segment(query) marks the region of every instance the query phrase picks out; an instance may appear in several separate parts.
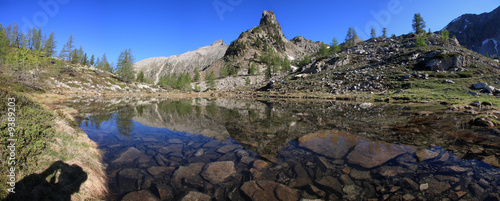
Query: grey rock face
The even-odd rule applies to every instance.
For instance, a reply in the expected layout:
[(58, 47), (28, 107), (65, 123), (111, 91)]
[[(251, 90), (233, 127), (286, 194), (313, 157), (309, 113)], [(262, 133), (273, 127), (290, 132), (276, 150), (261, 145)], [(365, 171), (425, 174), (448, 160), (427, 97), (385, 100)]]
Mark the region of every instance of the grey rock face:
[(155, 85), (159, 80), (160, 78), (165, 76), (168, 74), (173, 74), (188, 73), (192, 74), (196, 67), (200, 71), (214, 63), (223, 57), (226, 51), (229, 46), (222, 41), (223, 40), (218, 40), (211, 45), (200, 48), (196, 50), (185, 53), (180, 55), (176, 55), (168, 57), (159, 57), (149, 58), (138, 62), (134, 64), (134, 69), (137, 73), (141, 71), (144, 72), (145, 77), (154, 81)]

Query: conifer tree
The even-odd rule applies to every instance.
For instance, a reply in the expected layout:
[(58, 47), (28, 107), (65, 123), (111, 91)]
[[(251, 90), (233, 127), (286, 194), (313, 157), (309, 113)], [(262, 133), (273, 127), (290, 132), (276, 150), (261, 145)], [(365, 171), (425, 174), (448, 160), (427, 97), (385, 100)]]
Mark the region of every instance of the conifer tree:
[(93, 53), (92, 55), (89, 62), (90, 66), (94, 66), (95, 57)]
[(36, 50), (40, 50), (42, 47), (42, 40), (41, 29), (39, 28), (40, 29), (33, 28), (32, 34), (33, 34), (32, 38), (33, 42), (33, 49)]
[(5, 29), (0, 22), (0, 66), (5, 60), (6, 56), (8, 52), (9, 46), (9, 42), (6, 35)]
[(414, 16), (413, 20), (412, 27), (416, 34), (420, 34), (425, 33), (425, 32), (424, 28), (426, 27), (425, 23), (420, 13), (415, 13)]
[(205, 80), (207, 84), (210, 88), (214, 88), (216, 83), (216, 76), (214, 71), (210, 71), (210, 73), (205, 76)]
[(354, 46), (356, 42), (355, 41), (356, 38), (358, 37), (354, 28), (352, 27), (351, 26), (348, 30), (348, 32), (346, 36), (346, 43), (348, 47), (350, 47)]
[(63, 47), (61, 51), (60, 50), (59, 58), (64, 59), (68, 61), (72, 61), (72, 56), (74, 47), (73, 42), (74, 44), (74, 39), (72, 34), (71, 34), (67, 42)]
[(371, 31), (370, 36), (371, 34), (371, 38), (376, 38), (376, 32), (374, 28), (372, 28)]
[(72, 64), (76, 64), (79, 63), (80, 59), (79, 61), (78, 52), (78, 51), (79, 50), (75, 49), (72, 51), (71, 62)]
[(444, 29), (441, 33), (440, 39), (441, 39), (443, 43), (447, 44), (449, 41), (449, 32), (445, 27)]
[(142, 71), (140, 71), (137, 76), (137, 82), (145, 82), (144, 72)]
[(122, 51), (120, 54), (117, 65), (117, 72), (121, 79), (125, 82), (129, 82), (133, 80), (134, 78), (134, 73), (132, 68), (133, 66), (134, 61), (134, 57), (132, 55), (131, 49), (127, 49), (129, 50)]
[(55, 49), (57, 45), (56, 44), (54, 32), (52, 31), (48, 38), (45, 42), (43, 46), (43, 52), (45, 52), (45, 56), (50, 57), (54, 56), (55, 54)]
[(84, 53), (84, 54), (81, 60), (81, 64), (84, 65), (89, 65), (87, 54), (88, 53)]
[(385, 38), (387, 38), (387, 28), (383, 28), (383, 33), (382, 37)]
[(193, 81), (197, 82), (201, 80), (200, 79), (201, 76), (199, 72), (198, 68), (195, 68), (194, 72), (194, 76)]
[(331, 52), (333, 53), (337, 53), (341, 51), (340, 46), (339, 47), (338, 42), (336, 38), (334, 37), (333, 36), (332, 43), (330, 49)]

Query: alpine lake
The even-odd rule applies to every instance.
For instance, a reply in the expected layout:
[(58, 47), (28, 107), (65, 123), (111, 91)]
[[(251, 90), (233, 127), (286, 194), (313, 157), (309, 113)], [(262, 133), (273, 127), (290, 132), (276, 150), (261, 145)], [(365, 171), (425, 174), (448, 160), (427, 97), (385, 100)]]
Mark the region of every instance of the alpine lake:
[(128, 99), (76, 99), (65, 104), (78, 110), (77, 123), (98, 146), (103, 153), (103, 159), (109, 179), (110, 200), (290, 200), (487, 200), (500, 200), (500, 170), (498, 162), (500, 155), (500, 130), (480, 128), (469, 125), (470, 115), (449, 111), (443, 105), (370, 103), (302, 100), (270, 100), (262, 101), (227, 99)]

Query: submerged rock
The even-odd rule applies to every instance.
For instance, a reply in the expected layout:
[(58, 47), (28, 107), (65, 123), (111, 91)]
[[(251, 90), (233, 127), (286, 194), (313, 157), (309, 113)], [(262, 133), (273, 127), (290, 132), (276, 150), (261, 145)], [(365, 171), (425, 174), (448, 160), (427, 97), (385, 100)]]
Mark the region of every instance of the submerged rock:
[(379, 166), (396, 157), (400, 155), (409, 152), (413, 151), (407, 147), (391, 144), (379, 143), (364, 141), (360, 142), (348, 156), (347, 158), (349, 162), (355, 164), (360, 165), (365, 168), (371, 168)]
[(139, 150), (133, 147), (131, 147), (129, 148), (117, 157), (117, 159), (113, 160), (112, 163), (114, 165), (119, 165), (128, 164), (134, 162), (134, 160), (139, 159), (137, 158), (144, 159), (148, 159), (150, 158)]
[(234, 162), (232, 161), (222, 161), (218, 162), (213, 162), (206, 165), (202, 173), (201, 172), (201, 176), (213, 184), (218, 184), (224, 182), (226, 178), (227, 178), (236, 173), (236, 171), (234, 167)]
[(249, 181), (244, 183), (241, 187), (242, 192), (253, 200), (279, 201), (297, 200), (299, 199), (299, 195), (297, 190), (275, 182), (266, 180)]
[[(180, 189), (184, 188), (184, 184), (183, 186), (182, 181), (184, 179), (193, 181), (194, 180), (203, 181), (199, 175), (202, 170), (202, 169), (205, 164), (203, 163), (192, 163), (187, 166), (182, 166), (174, 172), (171, 182), (172, 187), (175, 189)], [(203, 186), (203, 182), (199, 185)]]
[(210, 201), (211, 199), (212, 198), (208, 195), (203, 193), (192, 191), (191, 191), (180, 201)]
[(139, 191), (136, 191), (129, 193), (122, 198), (121, 200), (124, 201), (135, 201), (139, 200), (144, 201), (160, 201), (160, 199), (159, 199), (149, 191), (147, 190), (143, 190)]
[(332, 131), (325, 130), (321, 130), (301, 137), (298, 140), (300, 144), (298, 146), (309, 149), (314, 152), (332, 158), (338, 159), (342, 158), (346, 155), (348, 151), (354, 144), (348, 142), (357, 141), (358, 138), (353, 136), (349, 134), (338, 131), (335, 133)]

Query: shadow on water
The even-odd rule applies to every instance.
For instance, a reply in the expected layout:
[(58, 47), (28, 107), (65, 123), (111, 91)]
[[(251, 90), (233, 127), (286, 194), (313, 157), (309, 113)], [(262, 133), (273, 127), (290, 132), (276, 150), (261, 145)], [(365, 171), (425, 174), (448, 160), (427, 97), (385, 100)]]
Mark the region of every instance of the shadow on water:
[(79, 165), (69, 165), (61, 161), (58, 161), (53, 163), (50, 167), (40, 174), (32, 174), (23, 178), (23, 179), (17, 182), (15, 186), (15, 193), (10, 193), (5, 200), (10, 201), (46, 200), (57, 201), (71, 201), (71, 195), (79, 191), (81, 185), (86, 181), (88, 176)]

